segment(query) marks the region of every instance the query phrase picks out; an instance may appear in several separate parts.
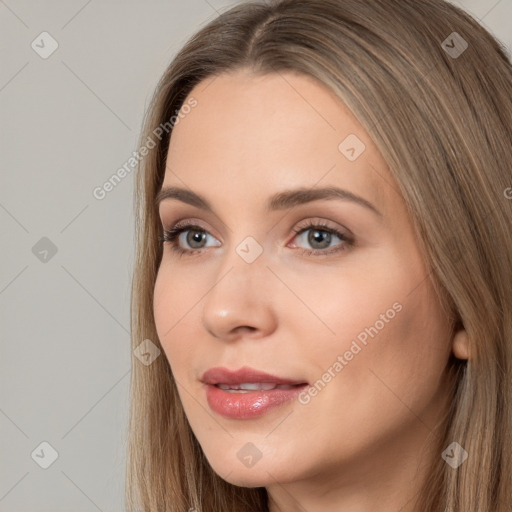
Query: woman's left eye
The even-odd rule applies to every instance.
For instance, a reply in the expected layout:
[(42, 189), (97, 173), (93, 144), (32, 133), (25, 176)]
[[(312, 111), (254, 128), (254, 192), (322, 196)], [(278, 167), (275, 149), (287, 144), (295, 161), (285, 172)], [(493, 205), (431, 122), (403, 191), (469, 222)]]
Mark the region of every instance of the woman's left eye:
[[(302, 254), (323, 256), (341, 251), (352, 245), (353, 241), (347, 236), (336, 229), (322, 224), (308, 224), (310, 225), (300, 227), (294, 230), (297, 235), (293, 239), (301, 239), (302, 243), (306, 243), (313, 247), (312, 249), (298, 248)], [(196, 255), (202, 253), (208, 246), (203, 244), (210, 234), (200, 226), (188, 224), (189, 225), (175, 226), (169, 230), (164, 230), (162, 236), (159, 236), (159, 241), (163, 243), (170, 243), (171, 249), (179, 255)], [(331, 243), (336, 241), (337, 238), (341, 243), (331, 246)], [(183, 242), (188, 244), (191, 249), (182, 247)], [(306, 233), (310, 233), (305, 237)]]
[[(313, 249), (301, 249), (301, 252), (305, 254), (320, 255), (327, 255), (341, 251), (352, 245), (353, 243), (351, 239), (336, 229), (322, 224), (310, 224), (308, 225), (294, 230), (297, 235), (295, 238), (302, 239), (302, 241), (313, 247)], [(341, 242), (331, 247), (331, 242), (335, 241), (336, 238)]]

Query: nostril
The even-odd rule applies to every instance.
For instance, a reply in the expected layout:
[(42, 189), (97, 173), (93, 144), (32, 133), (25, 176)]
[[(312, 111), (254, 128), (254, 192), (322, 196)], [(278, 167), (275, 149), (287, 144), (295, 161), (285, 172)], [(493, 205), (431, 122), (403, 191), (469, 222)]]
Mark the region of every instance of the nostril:
[(242, 330), (240, 331), (249, 330), (251, 332), (257, 330), (255, 327), (249, 326), (241, 326), (236, 330)]

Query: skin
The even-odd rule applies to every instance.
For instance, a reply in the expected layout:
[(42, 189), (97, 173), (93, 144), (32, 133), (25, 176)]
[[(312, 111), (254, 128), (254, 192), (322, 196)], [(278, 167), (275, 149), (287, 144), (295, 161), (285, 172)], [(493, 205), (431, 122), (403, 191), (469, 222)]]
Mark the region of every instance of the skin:
[[(206, 197), (214, 209), (215, 215), (172, 198), (160, 202), (159, 211), (164, 228), (169, 228), (181, 219), (200, 224), (207, 234), (202, 254), (178, 256), (167, 241), (154, 290), (154, 311), (158, 335), (172, 370), (189, 423), (213, 469), (228, 482), (240, 486), (268, 488), (271, 512), (305, 510), (312, 512), (414, 511), (412, 500), (424, 479), (427, 462), (442, 455), (431, 448), (429, 434), (447, 408), (446, 366), (450, 353), (467, 358), (467, 338), (464, 331), (453, 334), (435, 293), (408, 212), (382, 156), (363, 128), (334, 94), (310, 77), (289, 73), (255, 76), (246, 69), (202, 82), (190, 93), (199, 105), (175, 126), (170, 143), (163, 186), (186, 187)], [(226, 419), (209, 409), (200, 379), (204, 371), (216, 365), (236, 369), (247, 365), (278, 376), (316, 382), (349, 348), (360, 333), (374, 324), (397, 302), (402, 309), (354, 356), (306, 406), (294, 400), (253, 420)], [(275, 193), (299, 187), (316, 188), (330, 185), (340, 187), (369, 200), (382, 215), (353, 202), (326, 199), (266, 214), (263, 204)], [(299, 236), (292, 230), (310, 221), (320, 221), (353, 237), (355, 243), (327, 256), (301, 253), (300, 249), (324, 251), (346, 243), (333, 235), (330, 244), (308, 239), (315, 227)], [(235, 250), (248, 235), (256, 239), (264, 251), (253, 263), (246, 263)], [(355, 161), (349, 161), (337, 146), (350, 134), (355, 134), (367, 147)], [(247, 468), (237, 457), (238, 450), (250, 441), (263, 455), (253, 467)], [(180, 238), (181, 248), (197, 251), (201, 244), (191, 245), (184, 232)]]

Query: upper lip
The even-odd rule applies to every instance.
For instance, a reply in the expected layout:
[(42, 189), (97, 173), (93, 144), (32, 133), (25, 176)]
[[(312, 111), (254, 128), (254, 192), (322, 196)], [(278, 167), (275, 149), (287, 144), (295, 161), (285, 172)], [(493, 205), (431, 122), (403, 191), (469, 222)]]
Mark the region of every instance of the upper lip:
[(243, 367), (237, 370), (233, 371), (223, 367), (214, 367), (206, 371), (201, 377), (201, 381), (206, 384), (216, 385), (217, 384), (226, 384), (230, 385), (246, 383), (274, 383), (278, 385), (291, 385), (308, 384), (305, 380), (290, 379), (280, 377), (248, 367)]

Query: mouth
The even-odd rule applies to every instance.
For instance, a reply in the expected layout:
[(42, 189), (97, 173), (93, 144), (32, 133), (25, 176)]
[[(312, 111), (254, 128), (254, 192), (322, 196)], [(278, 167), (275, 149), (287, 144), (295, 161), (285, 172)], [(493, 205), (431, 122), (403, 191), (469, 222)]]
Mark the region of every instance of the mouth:
[(205, 386), (206, 398), (211, 410), (229, 419), (253, 419), (259, 417), (268, 412), (291, 401), (299, 395), (309, 384), (304, 380), (280, 377), (247, 367), (242, 368), (236, 371), (231, 371), (225, 368), (216, 367), (209, 370), (204, 374), (201, 380)]
[(264, 383), (242, 383), (240, 384), (215, 384), (215, 386), (223, 390), (228, 392), (239, 393), (246, 393), (256, 391), (267, 391), (275, 389), (292, 389), (301, 386), (305, 385), (308, 383), (300, 384), (294, 384), (296, 385), (288, 384)]
[(308, 384), (307, 381), (299, 379), (292, 379), (278, 376), (248, 367), (243, 367), (238, 370), (233, 371), (222, 367), (215, 367), (206, 371), (201, 378), (202, 383), (218, 386), (224, 386), (223, 389), (244, 390), (252, 391), (257, 390), (273, 389), (275, 387), (292, 386)]

